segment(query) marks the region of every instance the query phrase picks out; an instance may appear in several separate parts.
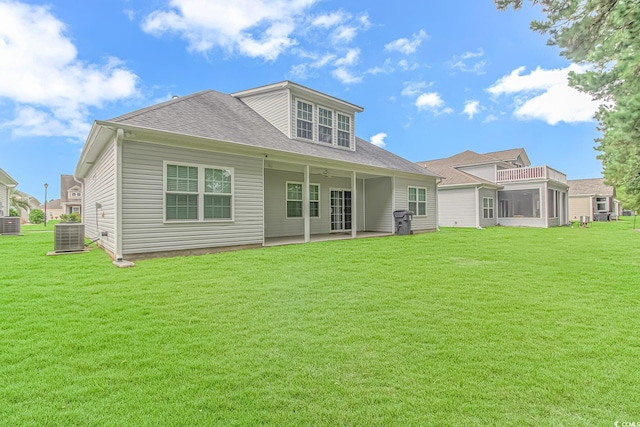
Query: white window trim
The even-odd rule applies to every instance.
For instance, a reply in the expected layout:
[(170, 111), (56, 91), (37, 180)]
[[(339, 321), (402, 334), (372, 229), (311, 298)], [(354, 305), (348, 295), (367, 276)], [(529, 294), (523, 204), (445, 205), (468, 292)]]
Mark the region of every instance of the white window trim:
[[(596, 213), (598, 212), (602, 212), (607, 211), (608, 213), (608, 205), (609, 205), (608, 201), (608, 197), (596, 197), (595, 200), (595, 209)], [(605, 209), (599, 209), (598, 206), (600, 204), (604, 204)], [(602, 201), (598, 201), (598, 199), (603, 199)]]
[[(348, 150), (352, 150), (354, 130), (354, 117), (350, 114), (345, 113), (337, 111), (335, 114), (336, 116), (336, 124), (335, 128), (336, 130), (335, 147)], [(338, 145), (338, 134), (340, 130), (339, 127), (339, 115), (345, 116), (345, 117), (349, 118), (349, 125), (350, 129), (349, 134), (349, 146), (344, 146)]]
[[(339, 149), (351, 151), (355, 151), (355, 146), (354, 142), (355, 136), (355, 118), (354, 114), (327, 107), (321, 104), (315, 103), (303, 98), (293, 97), (294, 102), (293, 125), (293, 134), (295, 139), (307, 142), (313, 142), (321, 145), (333, 147)], [(298, 118), (297, 114), (298, 110), (297, 103), (301, 102), (312, 106), (312, 117), (311, 126), (312, 138), (310, 139), (304, 138), (297, 135), (297, 122)], [(332, 112), (332, 140), (331, 144), (319, 140), (319, 108)], [(339, 130), (338, 119), (339, 114), (349, 119), (349, 124), (350, 128), (349, 135), (349, 146), (344, 146), (338, 145), (338, 134)]]
[[(425, 214), (423, 215), (419, 215), (417, 211), (419, 210), (417, 208), (413, 215), (413, 216), (420, 217), (427, 217), (428, 215), (428, 192), (426, 187), (408, 186), (407, 187), (407, 210), (409, 210), (409, 203), (411, 203), (410, 199), (409, 198), (409, 190), (412, 188), (416, 189), (416, 209), (420, 203), (424, 203), (425, 207)], [(418, 190), (419, 190), (421, 189), (425, 190), (425, 200), (424, 202), (420, 201), (418, 201)]]
[[(288, 220), (299, 220), (304, 219), (304, 183), (297, 181), (285, 181), (285, 218)], [(303, 207), (302, 216), (298, 217), (289, 217), (288, 214), (287, 203), (289, 202), (288, 195), (288, 184), (297, 184), (302, 185), (303, 189), (303, 200), (302, 198)], [(321, 189), (320, 184), (316, 183), (312, 183), (308, 184), (311, 186), (313, 185), (318, 187), (318, 216), (310, 216), (311, 219), (317, 219), (321, 218)], [(312, 200), (308, 200), (309, 205)]]
[[(495, 219), (495, 201), (493, 197), (484, 197), (483, 196), (482, 201), (483, 219)], [(491, 208), (485, 208), (484, 200), (492, 200), (492, 204)], [(490, 217), (486, 217), (485, 214), (485, 210), (489, 210), (492, 214), (492, 216)]]
[[(304, 141), (312, 141), (317, 142), (317, 133), (315, 130), (318, 121), (317, 118), (317, 105), (314, 103), (304, 99), (300, 98), (296, 98), (294, 103), (295, 107), (294, 120), (294, 131), (295, 138)], [(302, 137), (298, 136), (297, 132), (298, 108), (297, 106), (298, 102), (301, 102), (312, 106), (311, 119), (311, 131), (312, 137), (309, 139)], [(301, 119), (299, 119), (305, 121), (307, 120)], [(326, 143), (322, 143), (326, 145)]]
[[(316, 107), (316, 113), (315, 117), (317, 118), (315, 125), (317, 129), (316, 136), (317, 134), (317, 143), (329, 146), (336, 146), (337, 142), (337, 116), (336, 112), (332, 109), (319, 104)], [(331, 112), (332, 121), (331, 132), (331, 143), (320, 141), (320, 126), (328, 127), (320, 123), (320, 109), (322, 109)]]
[[(225, 166), (206, 165), (202, 164), (163, 160), (163, 191), (162, 195), (163, 201), (163, 223), (167, 224), (212, 222), (215, 223), (227, 223), (235, 221), (235, 175), (234, 168)], [(217, 169), (230, 171), (231, 177), (231, 209), (231, 218), (204, 218), (204, 195), (216, 195), (213, 193), (205, 193), (205, 169)], [(198, 167), (198, 189), (197, 193), (171, 192), (167, 191), (167, 165), (172, 165), (194, 167)], [(166, 217), (166, 197), (167, 193), (176, 194), (190, 194), (197, 195), (198, 199), (198, 210), (197, 219), (182, 219), (168, 220)]]

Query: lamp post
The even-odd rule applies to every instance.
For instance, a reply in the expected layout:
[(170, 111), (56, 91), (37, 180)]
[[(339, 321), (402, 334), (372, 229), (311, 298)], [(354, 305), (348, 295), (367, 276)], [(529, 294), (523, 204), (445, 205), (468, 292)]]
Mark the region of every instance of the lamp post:
[(47, 193), (48, 185), (46, 182), (44, 185), (45, 193), (45, 197), (44, 195), (45, 201), (44, 208), (45, 206), (44, 213), (44, 227), (46, 227), (47, 221)]

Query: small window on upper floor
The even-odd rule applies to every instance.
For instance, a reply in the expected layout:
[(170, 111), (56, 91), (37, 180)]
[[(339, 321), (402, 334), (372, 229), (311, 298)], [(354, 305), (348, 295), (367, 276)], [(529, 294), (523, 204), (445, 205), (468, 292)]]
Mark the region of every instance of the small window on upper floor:
[(313, 107), (311, 104), (301, 101), (297, 101), (297, 137), (313, 140)]
[(79, 192), (71, 192), (70, 195), (72, 197), (81, 197), (81, 193)]
[(346, 147), (350, 147), (351, 143), (351, 132), (350, 117), (342, 114), (338, 113), (337, 118), (338, 116), (338, 140), (337, 142), (339, 146)]
[(332, 111), (321, 107), (318, 107), (318, 140), (329, 144), (333, 144), (333, 120)]

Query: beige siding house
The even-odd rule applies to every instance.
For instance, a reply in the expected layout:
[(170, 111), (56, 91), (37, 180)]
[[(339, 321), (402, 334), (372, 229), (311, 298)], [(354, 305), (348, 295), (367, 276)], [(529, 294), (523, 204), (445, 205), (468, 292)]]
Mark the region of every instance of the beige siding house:
[(9, 196), (9, 189), (17, 186), (18, 185), (17, 181), (16, 181), (3, 170), (0, 167), (0, 217), (5, 216), (9, 216), (10, 201)]
[(622, 209), (620, 201), (616, 197), (615, 188), (604, 183), (604, 178), (596, 178), (592, 179), (569, 180), (569, 214), (571, 221), (578, 221), (582, 215), (588, 217), (590, 221), (595, 220), (615, 218), (621, 215)]
[(484, 227), (496, 225), (534, 227), (550, 227), (568, 224), (568, 189), (566, 175), (546, 166), (530, 166), (530, 160), (523, 148), (481, 154), (469, 150), (447, 158), (417, 163), (445, 178), (438, 186), (438, 211), (439, 225), (449, 227)]
[(323, 237), (358, 237), (374, 234), (390, 234), (396, 231), (392, 211), (402, 209), (414, 210), (413, 227), (417, 232), (437, 229), (437, 174), (356, 137), (356, 116), (361, 107), (289, 81), (231, 94), (206, 91), (178, 98), (109, 120), (94, 122), (76, 169), (75, 178), (83, 184), (83, 208), (87, 238), (98, 238), (101, 245), (115, 260), (268, 245), (281, 241), (306, 242)]

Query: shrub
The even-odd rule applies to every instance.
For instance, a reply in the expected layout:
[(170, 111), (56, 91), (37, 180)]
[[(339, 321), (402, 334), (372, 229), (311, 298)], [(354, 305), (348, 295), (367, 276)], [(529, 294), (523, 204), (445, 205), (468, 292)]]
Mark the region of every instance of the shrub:
[(44, 212), (40, 209), (35, 208), (37, 209), (32, 209), (29, 214), (29, 222), (35, 224), (39, 224), (43, 222), (45, 217), (44, 216)]
[(12, 207), (10, 207), (9, 212), (9, 216), (14, 217), (19, 217), (20, 215), (16, 209)]
[(60, 218), (61, 222), (81, 222), (81, 219), (78, 213), (72, 213), (70, 214), (64, 214), (60, 215)]

